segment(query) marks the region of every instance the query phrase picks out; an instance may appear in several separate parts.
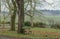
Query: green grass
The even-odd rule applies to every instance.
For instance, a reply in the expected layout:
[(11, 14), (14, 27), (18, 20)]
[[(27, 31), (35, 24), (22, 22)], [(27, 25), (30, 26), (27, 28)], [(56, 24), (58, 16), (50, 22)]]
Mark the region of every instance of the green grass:
[(1, 35), (5, 36), (16, 37), (20, 38), (21, 37), (32, 37), (30, 35), (18, 34), (17, 32), (13, 31), (1, 31), (0, 34)]
[(34, 27), (36, 28), (32, 28), (32, 30), (37, 30), (49, 32), (60, 32), (60, 29), (56, 29), (50, 28), (38, 28)]
[(15, 37), (19, 37), (17, 38), (23, 37), (34, 38), (38, 39), (36, 38), (60, 38), (60, 29), (56, 29), (46, 28), (40, 28), (34, 27), (36, 28), (31, 28), (32, 33), (28, 35), (21, 34), (17, 34), (17, 32), (15, 31), (10, 31), (6, 30), (0, 31), (0, 35), (8, 36)]

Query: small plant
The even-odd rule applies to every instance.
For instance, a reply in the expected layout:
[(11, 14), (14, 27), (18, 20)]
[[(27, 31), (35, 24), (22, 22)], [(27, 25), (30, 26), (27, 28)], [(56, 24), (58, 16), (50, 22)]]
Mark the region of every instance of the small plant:
[(27, 26), (31, 26), (30, 22), (28, 21), (23, 23), (25, 24), (23, 25)]

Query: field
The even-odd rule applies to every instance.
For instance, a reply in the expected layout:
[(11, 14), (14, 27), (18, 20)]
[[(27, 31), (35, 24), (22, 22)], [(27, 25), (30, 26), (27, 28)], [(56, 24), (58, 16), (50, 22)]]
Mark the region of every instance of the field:
[[(54, 20), (56, 22), (60, 22), (60, 15), (56, 16), (43, 16), (45, 17), (38, 15), (35, 14), (34, 19), (33, 18), (34, 22), (41, 22), (41, 21), (45, 22), (45, 23), (49, 21), (49, 19)], [(5, 22), (11, 21), (10, 20), (10, 16), (6, 15), (5, 14), (5, 19), (6, 17)], [(25, 16), (25, 21), (30, 21), (30, 17), (26, 15)], [(2, 14), (1, 16), (1, 21), (3, 21), (4, 20), (4, 16)], [(16, 22), (18, 22), (17, 19), (18, 21), (18, 17), (16, 15)]]
[[(0, 29), (0, 35), (13, 37), (21, 38), (21, 37), (34, 39), (60, 39), (60, 29), (56, 29), (48, 28), (43, 28), (33, 27), (35, 28), (30, 28), (31, 31), (33, 31), (29, 34), (28, 35), (24, 34), (17, 34), (17, 32), (15, 31), (9, 31), (10, 27), (9, 29)], [(46, 18), (38, 17), (40, 16), (35, 16), (34, 21), (36, 22), (40, 22), (41, 21), (47, 23), (48, 23), (49, 18), (50, 19), (54, 20), (54, 22), (56, 22), (60, 23), (60, 16), (55, 16), (51, 17), (53, 16), (47, 16)], [(29, 16), (25, 16), (25, 21), (30, 21), (30, 20)], [(5, 22), (9, 22), (10, 20), (9, 16), (6, 20), (5, 18)], [(17, 22), (18, 18), (16, 17), (16, 24), (18, 21)], [(3, 21), (4, 20), (3, 17), (3, 15), (1, 20)]]
[(15, 37), (21, 38), (21, 37), (34, 39), (49, 39), (47, 38), (52, 39), (60, 39), (60, 29), (56, 29), (44, 28), (37, 28), (37, 27), (29, 29), (33, 32), (29, 34), (17, 34), (17, 32), (13, 31), (9, 31), (6, 29), (3, 30), (2, 28), (2, 32), (0, 28), (0, 35), (6, 36)]

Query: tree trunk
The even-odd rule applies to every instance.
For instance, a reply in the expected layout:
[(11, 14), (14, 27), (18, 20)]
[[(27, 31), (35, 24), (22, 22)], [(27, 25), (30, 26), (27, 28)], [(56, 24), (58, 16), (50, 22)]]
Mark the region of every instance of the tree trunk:
[(14, 13), (11, 17), (11, 31), (15, 31), (15, 23), (16, 13)]
[(12, 0), (13, 5), (14, 7), (14, 11), (12, 16), (11, 14), (11, 31), (15, 31), (15, 25), (16, 13), (17, 9), (16, 4), (14, 0)]
[(18, 33), (22, 33), (23, 31), (22, 26), (23, 28), (24, 20), (24, 0), (16, 0), (18, 7)]
[(33, 18), (34, 14), (33, 13), (33, 9), (32, 0), (30, 0), (30, 16), (31, 14), (30, 19), (31, 27), (33, 27)]
[(0, 1), (0, 24), (1, 22), (1, 0)]

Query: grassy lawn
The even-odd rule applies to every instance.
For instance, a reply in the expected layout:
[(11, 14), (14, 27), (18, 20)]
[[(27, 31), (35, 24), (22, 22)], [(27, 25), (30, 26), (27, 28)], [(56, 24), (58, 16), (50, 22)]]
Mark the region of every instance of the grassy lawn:
[[(46, 28), (33, 28), (32, 30), (34, 35), (40, 36), (45, 37), (60, 37), (60, 30), (58, 29), (54, 29), (48, 28), (50, 29)], [(36, 34), (34, 34), (34, 33), (35, 33)]]
[(9, 36), (14, 37), (18, 37), (18, 38), (22, 37), (26, 37), (34, 39), (34, 38), (38, 39), (36, 38), (60, 38), (60, 29), (56, 29), (46, 28), (31, 28), (32, 33), (28, 35), (21, 34), (17, 34), (17, 32), (16, 31), (12, 31), (4, 30), (0, 31), (0, 35)]

